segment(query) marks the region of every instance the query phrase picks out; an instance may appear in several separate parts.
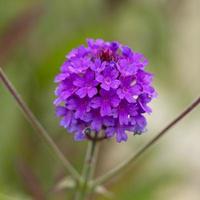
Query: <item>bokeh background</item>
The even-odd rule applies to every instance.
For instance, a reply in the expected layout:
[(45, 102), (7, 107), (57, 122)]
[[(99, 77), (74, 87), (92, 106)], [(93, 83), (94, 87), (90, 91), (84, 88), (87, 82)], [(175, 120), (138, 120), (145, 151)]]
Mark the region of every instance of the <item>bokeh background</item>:
[[(200, 61), (199, 57), (200, 49), (200, 0), (80, 0), (45, 0), (41, 1), (15, 0), (0, 0), (0, 64), (35, 114), (46, 128), (69, 160), (73, 163), (80, 172), (84, 157), (87, 142), (74, 142), (72, 136), (59, 126), (59, 122), (54, 113), (53, 103), (55, 86), (53, 79), (64, 59), (67, 52), (72, 48), (84, 43), (86, 38), (102, 38), (106, 40), (117, 40), (145, 54), (150, 63), (148, 70), (155, 74), (154, 84), (159, 94), (152, 104), (153, 112), (148, 118), (148, 132), (142, 136), (130, 136), (127, 143), (116, 144), (115, 140), (102, 142), (100, 149), (96, 176), (104, 173), (143, 145), (171, 120), (200, 93)], [(200, 200), (200, 111), (199, 107), (168, 133), (157, 145), (156, 145), (137, 162), (133, 169), (120, 179), (107, 185), (107, 188), (115, 194), (114, 200)], [(0, 83), (0, 200), (28, 200), (32, 199), (41, 200), (56, 200), (71, 199), (72, 191), (68, 189), (55, 189), (57, 184), (68, 174), (60, 162), (47, 147), (46, 143), (39, 137), (25, 119), (12, 98)], [(98, 196), (98, 200), (108, 199), (106, 197)]]

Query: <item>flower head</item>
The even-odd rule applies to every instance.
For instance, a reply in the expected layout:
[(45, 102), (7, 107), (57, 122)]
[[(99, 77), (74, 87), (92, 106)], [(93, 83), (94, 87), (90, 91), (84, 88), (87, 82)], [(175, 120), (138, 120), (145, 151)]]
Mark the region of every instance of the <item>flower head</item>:
[(107, 138), (115, 136), (118, 143), (127, 140), (127, 131), (133, 132), (135, 134), (140, 134), (145, 131), (147, 123), (144, 114), (147, 113), (151, 113), (151, 109), (147, 104), (157, 95), (152, 85), (152, 81), (153, 75), (144, 70), (149, 61), (140, 53), (132, 51), (129, 47), (121, 45), (117, 42), (106, 42), (101, 39), (94, 40), (89, 38), (87, 41), (87, 46), (81, 46), (73, 50), (66, 56), (66, 60), (61, 67), (60, 73), (55, 77), (55, 81), (58, 85), (56, 89), (55, 94), (57, 97), (54, 103), (56, 107), (57, 116), (61, 118), (60, 124), (70, 132), (74, 133), (75, 140), (82, 140), (87, 138), (84, 130), (87, 128), (96, 133), (104, 131), (103, 132)]

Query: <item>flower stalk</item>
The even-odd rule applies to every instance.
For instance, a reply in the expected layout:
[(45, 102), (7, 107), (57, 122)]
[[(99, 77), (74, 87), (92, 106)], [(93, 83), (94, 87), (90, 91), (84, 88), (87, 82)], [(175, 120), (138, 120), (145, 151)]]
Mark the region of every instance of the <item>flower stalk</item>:
[(2, 68), (0, 66), (0, 78), (2, 82), (5, 87), (10, 93), (13, 97), (25, 116), (26, 118), (30, 123), (34, 129), (38, 132), (40, 136), (42, 136), (49, 146), (54, 152), (61, 161), (63, 165), (69, 172), (74, 179), (78, 180), (80, 179), (80, 175), (78, 173), (71, 164), (65, 157), (63, 153), (61, 152), (56, 144), (53, 140), (49, 135), (45, 128), (44, 128), (35, 116), (27, 105), (21, 97), (17, 91), (9, 80), (5, 73), (4, 73)]
[(77, 188), (75, 199), (76, 200), (84, 200), (88, 197), (90, 190), (90, 186), (89, 184), (93, 176), (95, 168), (96, 163), (96, 159), (98, 150), (98, 143), (97, 145), (98, 140), (95, 138), (97, 137), (96, 134), (93, 140), (89, 140), (87, 151), (84, 164), (82, 175), (82, 179), (81, 180), (78, 184), (79, 184)]

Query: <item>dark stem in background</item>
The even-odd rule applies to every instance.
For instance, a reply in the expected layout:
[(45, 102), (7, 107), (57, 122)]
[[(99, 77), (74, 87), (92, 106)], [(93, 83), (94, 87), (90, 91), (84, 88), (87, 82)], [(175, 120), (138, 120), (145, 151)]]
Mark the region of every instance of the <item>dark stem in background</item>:
[(35, 200), (45, 200), (46, 198), (45, 192), (41, 184), (39, 179), (37, 178), (36, 174), (35, 174), (30, 166), (22, 160), (18, 160), (16, 164), (17, 168), (19, 172), (22, 177), (23, 182), (24, 186)]
[(45, 129), (40, 123), (29, 108), (20, 96), (18, 92), (16, 90), (3, 71), (1, 67), (0, 68), (0, 78), (2, 81), (2, 82), (7, 89), (16, 101), (19, 107), (20, 107), (28, 121), (30, 122), (32, 126), (39, 134), (39, 135), (43, 137), (49, 146), (55, 153), (59, 159), (60, 159), (64, 166), (69, 172), (74, 179), (78, 180), (80, 179), (80, 175), (78, 173), (71, 164), (65, 157), (63, 153), (61, 152), (56, 144)]
[(0, 65), (6, 64), (5, 63), (5, 61), (9, 59), (10, 54), (16, 46), (20, 42), (25, 40), (27, 36), (29, 36), (36, 27), (38, 22), (39, 22), (40, 17), (44, 14), (44, 7), (42, 3), (37, 2), (25, 9), (12, 19), (10, 21), (5, 29), (1, 35), (0, 40)]
[(119, 175), (120, 175), (127, 171), (126, 170), (130, 168), (135, 161), (154, 144), (168, 131), (195, 108), (200, 104), (200, 97), (198, 97), (196, 101), (195, 101), (190, 105), (178, 116), (162, 130), (151, 140), (142, 148), (135, 154), (131, 156), (126, 160), (120, 164), (116, 167), (112, 169), (104, 175), (98, 178), (93, 182), (91, 184), (93, 188), (106, 182)]

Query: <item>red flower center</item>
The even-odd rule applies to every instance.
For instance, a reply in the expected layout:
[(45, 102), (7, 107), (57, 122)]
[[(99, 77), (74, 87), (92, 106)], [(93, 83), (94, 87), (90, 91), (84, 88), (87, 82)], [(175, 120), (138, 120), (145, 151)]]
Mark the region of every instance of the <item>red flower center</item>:
[(103, 50), (100, 54), (100, 59), (103, 61), (109, 61), (114, 60), (114, 58), (112, 54), (112, 51), (108, 49)]

